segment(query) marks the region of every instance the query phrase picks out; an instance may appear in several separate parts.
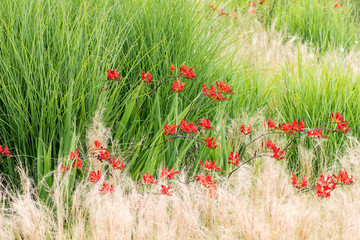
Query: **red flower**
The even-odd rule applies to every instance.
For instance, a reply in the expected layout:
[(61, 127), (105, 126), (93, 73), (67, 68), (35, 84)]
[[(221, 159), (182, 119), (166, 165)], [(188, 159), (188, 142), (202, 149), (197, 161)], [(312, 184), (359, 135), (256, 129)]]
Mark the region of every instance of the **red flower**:
[(104, 151), (106, 152), (101, 151), (99, 152), (100, 156), (99, 154), (98, 158), (102, 163), (102, 161), (106, 161), (111, 159), (109, 152), (109, 150)]
[(229, 164), (233, 164), (234, 166), (238, 166), (241, 160), (240, 155), (236, 152), (235, 151), (235, 155), (234, 157), (233, 152), (230, 152), (229, 156), (228, 161)]
[(308, 187), (307, 186), (307, 180), (306, 180), (304, 175), (302, 182), (299, 185), (298, 183), (295, 175), (294, 173), (291, 179), (292, 180), (292, 184), (295, 188), (299, 189)]
[(217, 94), (215, 98), (215, 100), (220, 101), (225, 100), (229, 100), (231, 99), (222, 96), (222, 94)]
[(76, 165), (76, 169), (81, 169), (82, 165), (82, 163), (80, 159), (76, 159), (73, 163), (72, 166), (72, 170)]
[(124, 161), (117, 158), (112, 158), (114, 159), (110, 160), (110, 162), (112, 165), (113, 169), (116, 169), (125, 170), (125, 165)]
[(264, 2), (265, 4), (265, 0), (261, 0), (260, 3), (261, 6)]
[(218, 10), (219, 17), (220, 16), (224, 15), (227, 13), (222, 9)]
[(219, 93), (226, 93), (224, 94), (232, 93), (231, 87), (233, 86), (228, 86), (225, 82), (219, 81), (220, 82), (216, 82), (217, 88)]
[(328, 138), (328, 136), (324, 135), (321, 133), (321, 129), (317, 130), (316, 128), (310, 131), (308, 128), (307, 132), (308, 131), (306, 136), (305, 138), (309, 137), (320, 138)]
[(251, 133), (252, 132), (250, 123), (249, 125), (245, 130), (245, 126), (243, 125), (241, 125), (240, 129), (242, 134), (247, 135)]
[(208, 89), (205, 84), (201, 85), (203, 86), (203, 88), (202, 92), (204, 92), (204, 95), (212, 98), (215, 98), (217, 94), (216, 94), (215, 90), (215, 86), (213, 85)]
[(207, 162), (206, 160), (204, 164), (201, 160), (200, 162), (201, 166), (204, 170), (211, 171), (225, 171), (221, 169), (222, 168), (216, 167), (216, 164), (215, 159), (213, 162), (209, 160), (207, 160)]
[(144, 70), (142, 73), (142, 75), (141, 79), (145, 81), (146, 83), (151, 84), (152, 78), (152, 74), (148, 72), (148, 73), (145, 74)]
[(211, 198), (216, 198), (217, 196), (217, 185), (216, 181), (215, 181), (211, 179), (211, 175), (204, 176), (200, 174), (196, 176), (196, 181), (199, 181), (200, 184), (207, 188), (208, 188), (209, 194)]
[(64, 164), (61, 164), (59, 167), (58, 171), (59, 173), (63, 173), (69, 170), (68, 164), (66, 167)]
[(271, 141), (266, 141), (265, 144), (265, 148), (270, 148), (272, 150), (274, 155), (272, 157), (276, 159), (277, 160), (284, 159), (284, 157), (280, 156), (284, 154), (284, 152), (279, 149), (281, 148), (277, 148), (275, 144)]
[(196, 127), (193, 123), (190, 123), (190, 124), (185, 121), (182, 118), (181, 121), (180, 125), (177, 126), (180, 127), (182, 131), (186, 132), (187, 133), (197, 133), (198, 131)]
[(8, 146), (7, 146), (3, 149), (1, 145), (0, 146), (0, 154), (3, 156), (13, 157), (13, 156), (8, 149)]
[(112, 80), (116, 81), (119, 77), (122, 78), (122, 76), (118, 73), (117, 73), (115, 68), (112, 72), (110, 69), (107, 70), (108, 74), (108, 80)]
[(334, 8), (339, 8), (340, 6), (337, 2), (334, 6)]
[(165, 124), (164, 128), (163, 126), (164, 131), (164, 135), (166, 136), (174, 134), (176, 129), (176, 125), (172, 124), (171, 125), (167, 124)]
[(168, 186), (162, 185), (161, 186), (161, 193), (167, 195), (171, 196), (173, 194), (172, 187), (169, 186), (169, 183)]
[(336, 128), (338, 132), (345, 133), (345, 134), (349, 132), (349, 128), (346, 123), (337, 122), (337, 128)]
[(175, 92), (175, 93), (182, 92), (182, 91), (184, 88), (185, 84), (184, 82), (180, 82), (179, 79), (178, 80), (173, 82), (173, 86), (171, 86), (171, 90)]
[(207, 137), (206, 139), (202, 139), (207, 143), (206, 145), (207, 147), (212, 149), (216, 149), (218, 146), (216, 143), (216, 139), (215, 141), (213, 136), (212, 138)]
[(103, 147), (99, 141), (95, 140), (94, 143), (94, 147), (90, 145), (88, 148), (89, 150), (90, 148), (98, 150), (99, 149), (105, 149), (105, 147)]
[(173, 167), (172, 169), (168, 169), (164, 167), (162, 171), (162, 173), (160, 177), (163, 178), (170, 179), (174, 177), (176, 173), (177, 174), (179, 173), (179, 171), (174, 171)]
[(70, 154), (69, 159), (71, 160), (75, 160), (79, 158), (79, 150), (75, 150), (77, 151), (74, 153), (71, 151), (69, 151), (69, 156)]
[(171, 71), (171, 75), (173, 73), (173, 69), (174, 71), (175, 69), (174, 65), (172, 65), (169, 67)]
[(255, 7), (256, 6), (255, 2), (251, 2), (250, 0), (249, 5), (249, 7), (254, 6)]
[(350, 179), (348, 176), (348, 173), (345, 171), (340, 171), (338, 176), (335, 176), (333, 173), (334, 178), (338, 179), (337, 180), (336, 184), (337, 183), (346, 184), (346, 185), (350, 184), (354, 184), (353, 177), (352, 175)]
[(319, 183), (315, 184), (317, 185), (317, 191), (316, 191), (318, 195), (318, 196), (323, 198), (325, 197), (327, 197), (325, 198), (330, 197), (330, 195), (331, 189), (326, 185), (320, 185)]
[(268, 118), (267, 125), (268, 123), (268, 128), (271, 129), (277, 129), (276, 124), (275, 126), (274, 122), (269, 119)]
[(213, 128), (212, 127), (210, 123), (210, 121), (205, 118), (203, 120), (202, 118), (198, 124), (203, 128), (208, 130)]
[(256, 14), (256, 12), (254, 8), (250, 8), (249, 11), (250, 13), (255, 14)]
[(98, 172), (92, 171), (91, 171), (89, 175), (90, 181), (94, 183), (98, 182), (101, 178), (102, 175), (101, 174), (100, 170), (96, 171)]
[(181, 75), (185, 77), (185, 78), (192, 79), (196, 77), (196, 76), (195, 72), (193, 68), (188, 69), (188, 67), (184, 65), (181, 65), (179, 68), (180, 74), (178, 75)]
[(211, 9), (215, 9), (215, 6), (213, 5), (209, 5), (210, 10)]
[(114, 188), (113, 186), (108, 184), (109, 183), (103, 182), (103, 186), (100, 190), (99, 188), (99, 191), (104, 192), (109, 192), (111, 194), (113, 192)]
[(147, 172), (145, 175), (143, 175), (144, 184), (157, 184), (157, 183), (153, 178), (153, 176), (148, 174)]

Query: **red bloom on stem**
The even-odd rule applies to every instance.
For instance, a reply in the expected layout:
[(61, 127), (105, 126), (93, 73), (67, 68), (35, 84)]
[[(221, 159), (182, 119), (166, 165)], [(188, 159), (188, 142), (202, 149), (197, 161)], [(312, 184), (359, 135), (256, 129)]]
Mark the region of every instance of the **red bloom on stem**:
[(180, 82), (179, 79), (173, 82), (173, 86), (171, 86), (171, 90), (175, 92), (175, 93), (182, 92), (182, 91), (184, 88), (185, 84), (184, 82)]
[(328, 138), (328, 136), (324, 135), (321, 133), (321, 129), (316, 129), (316, 128), (312, 130), (308, 129), (307, 131), (308, 131), (306, 136), (305, 138), (309, 137), (320, 138)]
[(98, 172), (92, 171), (91, 171), (89, 175), (90, 181), (94, 183), (98, 182), (101, 178), (102, 175), (101, 174), (100, 170), (96, 171)]
[(110, 160), (110, 164), (111, 164), (113, 169), (116, 169), (125, 170), (125, 165), (124, 161), (119, 159), (120, 158), (112, 158), (114, 159)]
[(176, 125), (173, 124), (169, 125), (170, 124), (165, 124), (164, 129), (163, 127), (164, 131), (164, 135), (166, 136), (174, 134), (176, 129)]
[(227, 83), (220, 81), (218, 82), (216, 82), (217, 88), (219, 93), (223, 93), (227, 94), (232, 93), (232, 89), (231, 91), (232, 86), (228, 86)]
[(181, 121), (180, 125), (177, 126), (180, 128), (181, 128), (181, 130), (187, 133), (197, 133), (198, 131), (196, 127), (193, 123), (190, 123), (190, 124), (185, 121), (182, 118)]
[(216, 95), (215, 87), (214, 85), (210, 86), (209, 90), (205, 84), (201, 85), (203, 86), (203, 88), (202, 92), (204, 92), (204, 95), (212, 98), (215, 98), (217, 94)]
[(68, 164), (66, 167), (64, 164), (61, 164), (59, 167), (58, 171), (59, 173), (63, 173), (69, 170)]
[(298, 185), (297, 179), (294, 173), (291, 179), (292, 180), (292, 184), (295, 188), (299, 189), (308, 187), (307, 186), (307, 180), (306, 180), (304, 175), (302, 182), (299, 184)]
[(200, 184), (207, 188), (208, 188), (209, 194), (211, 198), (216, 198), (217, 196), (217, 185), (216, 181), (215, 181), (211, 179), (211, 175), (208, 175), (204, 177), (202, 174), (200, 174), (196, 176), (196, 181), (199, 181)]
[(349, 132), (349, 128), (346, 123), (337, 122), (337, 132), (345, 133), (345, 134)]
[(215, 9), (215, 6), (213, 5), (209, 5), (210, 10), (211, 9)]
[(5, 146), (4, 150), (0, 144), (0, 154), (3, 156), (13, 157), (13, 156), (8, 149), (8, 146)]
[(353, 177), (352, 175), (350, 179), (346, 171), (340, 171), (338, 176), (335, 176), (333, 173), (333, 177), (337, 179), (337, 182), (336, 183), (346, 184), (346, 185), (350, 184), (354, 184)]
[(203, 128), (208, 130), (213, 128), (212, 127), (210, 123), (210, 121), (205, 118), (203, 120), (202, 118), (198, 124)]
[(95, 150), (101, 149), (105, 149), (105, 147), (103, 147), (99, 141), (95, 140), (94, 143), (94, 147), (90, 145), (88, 148), (88, 149), (92, 148), (90, 149), (97, 149)]
[(280, 156), (284, 154), (284, 152), (279, 149), (281, 148), (277, 148), (275, 144), (271, 141), (266, 141), (265, 144), (265, 148), (270, 148), (272, 150), (274, 155), (272, 157), (276, 159), (277, 160), (284, 159), (284, 157)]
[(319, 183), (315, 184), (317, 185), (317, 191), (316, 191), (319, 197), (325, 198), (330, 197), (330, 194), (331, 190), (328, 185), (320, 185)]
[(274, 121), (272, 121), (269, 119), (268, 118), (267, 125), (268, 123), (268, 128), (271, 129), (277, 129), (276, 124), (275, 126)]
[(114, 189), (113, 185), (109, 185), (108, 183), (104, 182), (103, 181), (103, 186), (100, 190), (99, 188), (99, 191), (104, 192), (109, 192), (110, 194), (112, 193)]
[(249, 7), (254, 6), (255, 7), (256, 6), (255, 2), (251, 2), (250, 0), (249, 5)]
[(340, 6), (337, 2), (334, 6), (334, 8), (339, 8)]
[(110, 155), (109, 150), (104, 151), (106, 152), (102, 151), (99, 152), (100, 156), (99, 154), (98, 158), (102, 163), (102, 161), (106, 161), (111, 159)]
[(240, 156), (236, 151), (234, 156), (233, 152), (230, 152), (229, 156), (228, 161), (229, 164), (233, 164), (234, 166), (238, 166), (241, 160)]
[(119, 77), (122, 78), (122, 76), (118, 73), (115, 71), (118, 69), (114, 69), (113, 71), (109, 69), (107, 70), (108, 74), (108, 80), (112, 80), (116, 81)]
[(70, 154), (69, 158), (70, 160), (74, 160), (79, 158), (79, 150), (75, 150), (77, 151), (74, 153), (71, 151), (69, 151), (69, 156)]
[(173, 194), (172, 187), (168, 185), (169, 186), (161, 185), (161, 193), (167, 195), (171, 196)]
[(172, 64), (169, 68), (171, 71), (171, 75), (175, 69), (174, 65)]
[(73, 162), (72, 167), (72, 169), (76, 167), (76, 169), (81, 169), (82, 165), (82, 163), (80, 159), (78, 158)]
[(159, 176), (162, 178), (170, 179), (174, 177), (176, 173), (177, 174), (179, 173), (179, 171), (174, 171), (173, 167), (172, 169), (168, 169), (164, 167), (162, 171), (162, 174)]
[(223, 97), (222, 94), (217, 94), (215, 98), (215, 100), (219, 101), (226, 100), (230, 100), (230, 98)]
[(157, 184), (157, 183), (153, 178), (153, 176), (148, 174), (147, 172), (145, 175), (143, 175), (144, 184)]
[(145, 81), (146, 83), (151, 84), (152, 78), (152, 74), (148, 72), (148, 73), (145, 74), (144, 70), (142, 73), (142, 75), (141, 79)]
[(216, 167), (216, 164), (215, 159), (213, 162), (209, 160), (207, 160), (207, 162), (206, 160), (204, 164), (201, 160), (200, 162), (201, 166), (204, 170), (211, 171), (225, 171), (221, 169), (222, 168)]
[(265, 0), (261, 0), (260, 3), (261, 6), (264, 2), (265, 4)]
[(247, 135), (251, 133), (252, 132), (250, 123), (249, 125), (245, 130), (245, 126), (243, 125), (241, 125), (240, 129), (242, 134)]
[(196, 77), (196, 76), (195, 72), (193, 68), (188, 69), (188, 67), (184, 65), (181, 65), (179, 68), (180, 74), (178, 75), (181, 75), (185, 77), (185, 78), (192, 79)]
[(213, 136), (212, 138), (207, 137), (206, 139), (202, 139), (207, 143), (206, 145), (208, 148), (215, 149), (219, 146), (216, 144), (216, 139), (215, 141)]

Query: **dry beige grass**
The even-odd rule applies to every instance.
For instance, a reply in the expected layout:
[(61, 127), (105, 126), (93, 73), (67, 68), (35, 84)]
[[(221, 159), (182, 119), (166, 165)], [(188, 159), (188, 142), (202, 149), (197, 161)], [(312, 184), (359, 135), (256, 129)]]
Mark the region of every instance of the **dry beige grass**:
[[(360, 174), (360, 143), (356, 140), (352, 139), (346, 155), (339, 159), (343, 169), (348, 171), (355, 177), (355, 184), (351, 186), (343, 186), (333, 191), (330, 199), (320, 199), (313, 193), (298, 194), (291, 184), (289, 171), (287, 172), (283, 162), (276, 162), (271, 159), (262, 159), (258, 172), (253, 165), (244, 166), (229, 182), (221, 181), (218, 199), (211, 199), (201, 186), (195, 182), (187, 186), (178, 181), (172, 182), (175, 192), (174, 196), (158, 195), (160, 186), (154, 186), (150, 193), (141, 194), (136, 191), (134, 182), (123, 173), (118, 173), (114, 194), (100, 194), (98, 190), (100, 186), (84, 182), (78, 184), (71, 195), (72, 205), (68, 201), (67, 188), (69, 181), (69, 175), (56, 176), (54, 193), (52, 197), (54, 204), (53, 208), (46, 207), (37, 197), (37, 192), (24, 172), (22, 172), (22, 191), (17, 193), (1, 192), (0, 239), (150, 239), (360, 239), (360, 233), (360, 202), (359, 180)], [(4, 198), (11, 199), (9, 207), (4, 205)]]

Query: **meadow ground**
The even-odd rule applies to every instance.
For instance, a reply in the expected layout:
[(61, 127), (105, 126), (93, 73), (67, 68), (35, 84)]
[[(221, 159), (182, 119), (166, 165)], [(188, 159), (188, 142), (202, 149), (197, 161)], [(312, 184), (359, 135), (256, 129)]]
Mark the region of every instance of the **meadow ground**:
[[(288, 2), (272, 0), (262, 1), (173, 1), (152, 0), (146, 1), (84, 0), (6, 1), (0, 7), (0, 112), (1, 146), (9, 146), (11, 154), (2, 156), (0, 167), (0, 239), (313, 239), (360, 239), (360, 207), (359, 200), (360, 154), (360, 81), (359, 20), (360, 8), (357, 1), (311, 1), (303, 0)], [(329, 138), (312, 139), (292, 147), (279, 162), (270, 156), (255, 159), (242, 167), (228, 179), (224, 173), (210, 174), (217, 180), (216, 197), (197, 181), (187, 182), (201, 172), (200, 161), (212, 159), (227, 172), (234, 168), (228, 163), (229, 152), (242, 150), (247, 143), (266, 130), (265, 121), (270, 118), (278, 122), (304, 121), (307, 128), (315, 128), (328, 119), (331, 112), (341, 112), (350, 127), (349, 134), (327, 133)], [(178, 124), (184, 116), (195, 122), (206, 115), (214, 127), (207, 136), (215, 136), (219, 148), (209, 149), (202, 143), (184, 138), (165, 143), (169, 136), (164, 135), (164, 124)], [(315, 185), (320, 174), (337, 174), (341, 170), (353, 175), (354, 184), (337, 186), (328, 198), (320, 198), (312, 188), (299, 191), (291, 185), (292, 174), (307, 177), (309, 186)], [(236, 94), (231, 95), (231, 100), (190, 110), (192, 106), (186, 99), (197, 99), (204, 83), (208, 86), (216, 81), (227, 82)], [(196, 78), (184, 80), (185, 88), (181, 95), (164, 86), (153, 92), (156, 85), (168, 77), (171, 64), (191, 66), (196, 70)], [(100, 141), (103, 147), (111, 150), (111, 156), (124, 161), (125, 170), (110, 171), (107, 164), (90, 157), (94, 141)], [(181, 171), (176, 177), (168, 181), (158, 179), (159, 184), (143, 187), (138, 183), (144, 173), (160, 176), (163, 166)], [(113, 194), (99, 193), (102, 182), (93, 183), (89, 181), (90, 170), (101, 170), (103, 177), (114, 186)], [(78, 148), (83, 169), (59, 172), (60, 164), (71, 165), (74, 159), (68, 152)], [(123, 77), (109, 83), (107, 91), (106, 70), (115, 68)], [(263, 147), (262, 142), (257, 142), (244, 152), (243, 162)], [(141, 71), (152, 72), (154, 84), (147, 85), (141, 78)], [(268, 137), (284, 150), (289, 137)], [(244, 137), (239, 128), (251, 123), (253, 133)], [(161, 194), (161, 184), (171, 184), (174, 194)]]

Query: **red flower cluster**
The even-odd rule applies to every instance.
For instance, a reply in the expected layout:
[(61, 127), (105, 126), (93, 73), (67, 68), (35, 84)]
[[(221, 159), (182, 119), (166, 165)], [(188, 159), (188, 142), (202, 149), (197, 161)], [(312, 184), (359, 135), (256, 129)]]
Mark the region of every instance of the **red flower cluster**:
[(338, 176), (337, 176), (333, 174), (333, 176), (336, 180), (337, 179), (336, 183), (346, 184), (347, 185), (354, 184), (353, 177), (352, 175), (350, 179), (348, 176), (348, 173), (345, 171), (340, 171)]
[(165, 178), (170, 180), (172, 178), (176, 175), (174, 174), (178, 174), (180, 172), (178, 171), (174, 171), (173, 167), (172, 169), (168, 169), (164, 167), (160, 176), (161, 178)]
[(234, 156), (233, 152), (230, 152), (229, 156), (228, 161), (229, 164), (233, 164), (234, 166), (238, 166), (241, 160), (240, 156), (236, 151)]
[(213, 136), (212, 138), (207, 137), (206, 139), (202, 139), (207, 143), (206, 145), (208, 148), (215, 149), (219, 146), (216, 144), (216, 139), (215, 141)]
[(182, 76), (183, 76), (188, 79), (192, 79), (196, 77), (196, 75), (194, 69), (192, 68), (189, 69), (187, 66), (183, 65), (182, 64), (179, 68), (180, 73), (178, 74)]
[(255, 4), (257, 3), (253, 2), (250, 1), (248, 5), (249, 5), (249, 7), (253, 6), (254, 7), (257, 5)]
[(157, 184), (157, 183), (153, 178), (153, 176), (148, 174), (147, 172), (145, 175), (143, 175), (144, 184)]
[(261, 0), (260, 3), (261, 6), (264, 2), (265, 4), (265, 0)]
[(279, 124), (277, 128), (274, 122), (269, 119), (268, 119), (267, 123), (268, 125), (268, 129), (276, 129), (286, 133), (290, 133), (294, 134), (295, 133), (299, 133), (303, 131), (305, 126), (304, 122), (302, 119), (299, 123), (295, 120), (293, 120), (292, 124), (288, 123)]
[(109, 192), (110, 194), (112, 193), (114, 189), (113, 185), (109, 185), (108, 183), (104, 182), (103, 183), (103, 187), (100, 189), (98, 190), (101, 192)]
[(305, 138), (309, 137), (318, 138), (328, 138), (328, 136), (324, 135), (321, 133), (321, 129), (316, 129), (316, 128), (310, 131), (310, 129), (306, 130), (308, 131), (306, 136)]
[(184, 82), (180, 82), (179, 79), (178, 80), (173, 82), (173, 86), (171, 86), (171, 90), (175, 92), (175, 93), (182, 92), (182, 91), (184, 88), (185, 84)]
[(100, 170), (96, 171), (98, 172), (92, 171), (90, 172), (89, 177), (91, 182), (96, 183), (96, 182), (100, 181), (102, 175), (101, 174)]
[(79, 157), (79, 150), (76, 150), (76, 151), (74, 154), (71, 150), (69, 153), (70, 157), (69, 155), (69, 158), (72, 162), (73, 160), (72, 169), (76, 167), (76, 169), (81, 169), (82, 165), (82, 162), (80, 158)]
[(277, 148), (275, 144), (271, 141), (266, 141), (265, 143), (265, 147), (268, 148), (270, 148), (273, 152), (273, 154), (275, 155), (271, 156), (277, 160), (284, 159), (284, 157), (280, 156), (284, 154), (284, 152), (279, 149), (281, 148)]
[(245, 130), (245, 126), (243, 125), (241, 125), (240, 129), (242, 134), (247, 135), (251, 133), (252, 132), (250, 123), (249, 125)]
[(152, 78), (152, 74), (148, 72), (148, 73), (145, 74), (144, 70), (142, 73), (141, 79), (145, 81), (146, 83), (151, 84)]
[(181, 123), (176, 127), (179, 127), (181, 130), (182, 131), (186, 133), (197, 133), (198, 131), (197, 127), (191, 122), (192, 123), (188, 123), (182, 119), (181, 118)]
[(108, 80), (112, 80), (116, 81), (119, 77), (122, 78), (123, 78), (120, 74), (115, 71), (118, 69), (114, 69), (113, 71), (109, 69), (107, 70), (108, 74)]
[(176, 129), (176, 125), (173, 124), (169, 125), (170, 124), (165, 124), (164, 129), (163, 127), (164, 131), (164, 135), (166, 136), (174, 134)]
[[(204, 83), (202, 92), (204, 92), (204, 95), (209, 97), (213, 99), (218, 101), (225, 100), (231, 100), (228, 98), (223, 97), (221, 93), (217, 93), (215, 90), (215, 85), (211, 85), (208, 89), (207, 87)], [(221, 82), (222, 84), (221, 83), (223, 93), (230, 93), (228, 89), (227, 91), (225, 87), (224, 87), (226, 83)], [(230, 91), (231, 91), (231, 85), (230, 87)], [(226, 91), (228, 92), (223, 92)]]
[(107, 148), (103, 147), (99, 141), (95, 140), (94, 143), (94, 147), (90, 145), (88, 148), (88, 149), (92, 148), (90, 149), (97, 150), (105, 149)]
[(200, 181), (198, 182), (209, 190), (209, 194), (211, 198), (216, 198), (217, 196), (217, 184), (215, 180), (212, 180), (211, 175), (208, 175), (204, 177), (202, 174), (200, 174), (196, 176), (196, 181)]
[(0, 144), (0, 154), (3, 156), (13, 157), (13, 156), (8, 149), (8, 146), (6, 146), (3, 150), (3, 148)]
[(202, 118), (198, 124), (203, 128), (209, 130), (209, 129), (213, 129), (213, 128), (210, 123), (210, 121), (205, 118), (203, 120)]
[(100, 151), (99, 154), (98, 159), (100, 162), (105, 161), (107, 161), (111, 159), (110, 155), (109, 150), (104, 151), (106, 152), (102, 151)]
[(171, 75), (175, 69), (174, 65), (172, 65), (168, 68), (171, 70)]
[(125, 165), (124, 161), (119, 159), (120, 158), (112, 158), (114, 159), (110, 160), (110, 164), (111, 164), (113, 169), (116, 169), (125, 170)]
[(334, 6), (334, 8), (339, 8), (340, 6), (337, 2)]
[(210, 171), (210, 172), (214, 170), (215, 171), (225, 171), (221, 169), (222, 168), (216, 167), (216, 164), (215, 159), (213, 162), (209, 160), (207, 160), (207, 162), (206, 160), (204, 164), (201, 160), (200, 162), (201, 166), (204, 170)]
[(344, 120), (341, 114), (337, 112), (336, 114), (332, 113), (331, 113), (329, 118), (330, 122), (334, 123), (335, 121), (337, 124), (337, 130), (335, 131), (343, 133), (348, 133), (349, 131), (349, 127), (347, 126), (347, 122), (345, 121)]
[(223, 93), (228, 94), (232, 93), (232, 89), (231, 91), (232, 86), (228, 86), (227, 83), (220, 81), (218, 82), (216, 81), (217, 88), (219, 93)]
[(295, 188), (299, 189), (308, 187), (307, 186), (307, 180), (306, 180), (304, 175), (302, 182), (300, 183), (297, 182), (297, 179), (294, 173), (291, 179), (292, 180), (292, 184)]
[(163, 185), (161, 185), (161, 192), (162, 194), (172, 196), (173, 193), (171, 185), (170, 187), (169, 184), (167, 186)]

